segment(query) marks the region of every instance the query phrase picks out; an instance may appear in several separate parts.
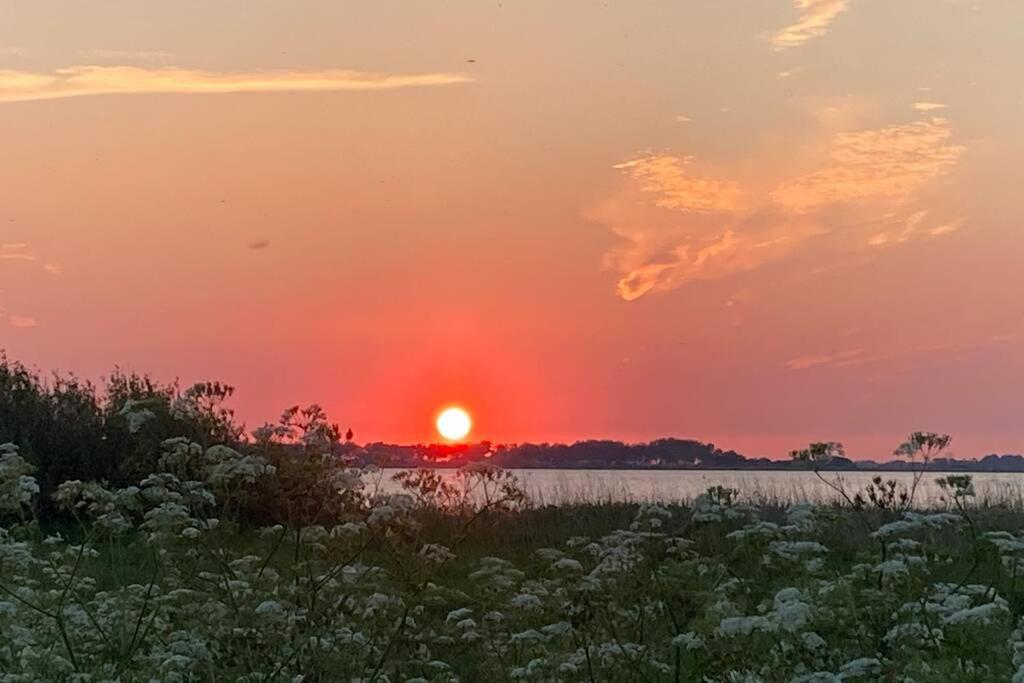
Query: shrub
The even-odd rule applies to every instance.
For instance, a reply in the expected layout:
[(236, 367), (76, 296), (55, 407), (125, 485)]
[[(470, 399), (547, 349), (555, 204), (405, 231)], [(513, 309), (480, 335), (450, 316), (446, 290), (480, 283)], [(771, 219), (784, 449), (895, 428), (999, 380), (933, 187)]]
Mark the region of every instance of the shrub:
[(242, 433), (232, 414), (224, 405), (234, 389), (218, 383), (201, 383), (181, 392), (176, 384), (162, 385), (144, 376), (115, 369), (101, 390), (91, 383), (71, 376), (54, 375), (48, 380), (19, 363), (11, 361), (0, 351), (0, 443), (13, 443), (19, 447), (21, 457), (33, 465), (41, 491), (40, 511), (44, 516), (53, 512), (49, 496), (62, 481), (92, 479), (118, 486), (128, 485), (155, 470), (164, 439), (181, 436), (204, 445), (236, 443)]

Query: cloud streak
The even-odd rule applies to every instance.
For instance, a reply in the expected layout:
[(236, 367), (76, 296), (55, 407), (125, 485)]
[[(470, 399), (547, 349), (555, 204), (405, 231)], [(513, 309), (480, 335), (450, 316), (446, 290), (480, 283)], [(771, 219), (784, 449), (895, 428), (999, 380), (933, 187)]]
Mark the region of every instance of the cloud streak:
[(963, 218), (947, 221), (936, 225), (926, 226), (925, 221), (929, 212), (921, 210), (913, 213), (906, 217), (901, 229), (885, 231), (874, 234), (868, 239), (868, 245), (873, 247), (890, 246), (901, 244), (921, 236), (928, 238), (938, 237), (952, 233), (959, 229), (964, 222)]
[[(20, 261), (28, 263), (34, 263), (39, 260), (36, 254), (31, 251), (26, 243), (20, 242), (16, 243), (0, 243), (0, 261)], [(41, 270), (51, 275), (59, 275), (64, 271), (59, 263), (51, 262), (45, 262), (40, 267)]]
[(25, 316), (11, 315), (8, 319), (10, 326), (17, 328), (31, 328), (38, 327), (39, 323), (33, 318)]
[(958, 341), (906, 346), (899, 348), (887, 347), (881, 350), (870, 351), (858, 347), (820, 355), (809, 355), (799, 356), (785, 361), (784, 366), (791, 371), (802, 371), (814, 369), (839, 369), (856, 366), (882, 363), (890, 365), (897, 364), (908, 360), (912, 362), (926, 356), (939, 356), (944, 355), (952, 357), (1004, 344), (1015, 342), (1018, 337), (1016, 332), (1004, 332), (971, 339), (965, 339)]
[(91, 61), (105, 61), (124, 62), (128, 61), (139, 62), (167, 62), (175, 57), (174, 53), (155, 51), (136, 51), (101, 49), (82, 50), (79, 54), (82, 58)]
[(48, 73), (11, 70), (0, 70), (0, 102), (16, 102), (99, 95), (134, 94), (209, 94), (291, 92), (371, 91), (448, 85), (473, 82), (472, 76), (461, 73), (437, 73), (407, 74), (363, 72), (348, 70), (221, 72), (175, 68), (149, 68), (130, 66), (106, 66), (84, 65), (64, 68)]
[(30, 51), (26, 48), (19, 46), (0, 46), (0, 56), (5, 57), (9, 57), (26, 58), (30, 55)]
[(36, 261), (36, 256), (27, 251), (27, 245), (24, 243), (6, 243), (0, 245), (0, 260)]
[(790, 370), (804, 370), (819, 366), (838, 367), (843, 367), (868, 362), (875, 359), (876, 357), (866, 355), (864, 349), (857, 348), (837, 352), (833, 354), (800, 356), (786, 361), (785, 366)]
[(794, 6), (802, 12), (796, 22), (777, 31), (772, 37), (772, 44), (775, 50), (781, 50), (800, 46), (813, 39), (824, 35), (829, 32), (834, 21), (842, 13), (848, 9), (849, 0), (794, 0)]

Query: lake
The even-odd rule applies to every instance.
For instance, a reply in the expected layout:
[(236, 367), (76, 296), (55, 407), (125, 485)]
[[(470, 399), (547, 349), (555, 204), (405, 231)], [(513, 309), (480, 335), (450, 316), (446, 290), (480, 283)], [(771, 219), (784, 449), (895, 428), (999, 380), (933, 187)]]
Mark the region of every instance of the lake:
[[(512, 469), (533, 500), (542, 504), (621, 501), (674, 503), (691, 501), (711, 486), (720, 485), (740, 490), (740, 498), (755, 501), (802, 502), (833, 502), (839, 496), (811, 471), (704, 470), (594, 470), (572, 469)], [(1001, 502), (1024, 507), (1024, 473), (972, 473), (978, 501)], [(911, 472), (823, 472), (830, 482), (839, 477), (851, 495), (868, 484), (875, 475), (909, 486), (914, 478)], [(925, 472), (915, 498), (919, 505), (940, 505), (941, 490), (934, 480), (949, 473)], [(380, 488), (387, 492), (398, 492), (398, 487), (389, 479), (398, 469), (385, 469)], [(438, 470), (446, 477), (454, 477), (456, 470)]]

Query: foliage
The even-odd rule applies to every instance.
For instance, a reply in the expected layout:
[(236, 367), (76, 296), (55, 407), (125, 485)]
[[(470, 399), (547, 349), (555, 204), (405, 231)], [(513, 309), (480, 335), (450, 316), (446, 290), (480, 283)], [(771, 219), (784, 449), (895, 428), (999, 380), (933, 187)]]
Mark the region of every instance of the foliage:
[(176, 385), (162, 385), (144, 376), (115, 369), (101, 390), (94, 385), (71, 376), (54, 375), (48, 381), (19, 363), (10, 361), (0, 352), (0, 443), (17, 444), (22, 458), (35, 467), (35, 475), (42, 492), (41, 505), (43, 514), (50, 512), (49, 495), (61, 482), (76, 479), (93, 479), (123, 486), (137, 481), (155, 469), (163, 440), (180, 435), (202, 444), (234, 443), (241, 435), (241, 428), (235, 424), (233, 413), (223, 405), (234, 390), (220, 383), (200, 383), (182, 392)]
[[(975, 506), (971, 477), (951, 474), (938, 482), (947, 496), (945, 510), (908, 510), (883, 491), (876, 505), (753, 507), (734, 488), (712, 487), (689, 508), (651, 505), (533, 508), (511, 474), (490, 464), (467, 466), (451, 479), (427, 469), (398, 474), (402, 494), (381, 494), (379, 469), (352, 467), (339, 433), (317, 406), (287, 411), (279, 424), (258, 429), (258, 448), (246, 452), (183, 438), (165, 440), (153, 471), (132, 486), (114, 487), (91, 481), (68, 480), (56, 488), (52, 499), (78, 523), (60, 531), (33, 520), (34, 477), (14, 445), (0, 446), (0, 631), (0, 681), (48, 680), (275, 681), (791, 681), (1024, 681), (1024, 588), (1018, 585), (1024, 558), (1020, 519), (1009, 522)], [(286, 514), (276, 523), (250, 529), (254, 509), (277, 495)], [(327, 495), (313, 507), (292, 507), (303, 485), (311, 499)]]

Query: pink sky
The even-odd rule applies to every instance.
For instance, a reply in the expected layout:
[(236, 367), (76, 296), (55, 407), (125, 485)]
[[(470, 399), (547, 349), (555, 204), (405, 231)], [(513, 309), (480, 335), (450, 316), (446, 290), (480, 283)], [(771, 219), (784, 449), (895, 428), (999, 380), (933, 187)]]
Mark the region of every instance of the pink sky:
[(474, 437), (505, 441), (691, 437), (753, 455), (780, 456), (815, 439), (842, 440), (853, 457), (884, 457), (913, 429), (949, 432), (957, 455), (1024, 451), (1024, 277), (1020, 166), (1024, 158), (1022, 3), (957, 1), (757, 0), (738, 10), (730, 3), (451, 2), (110, 2), (101, 13), (88, 3), (10, 0), (0, 12), (0, 348), (29, 365), (97, 378), (117, 365), (184, 382), (217, 378), (238, 386), (237, 409), (252, 427), (294, 403), (320, 402), (361, 440), (431, 440), (435, 411), (449, 401), (464, 404), (475, 417)]

